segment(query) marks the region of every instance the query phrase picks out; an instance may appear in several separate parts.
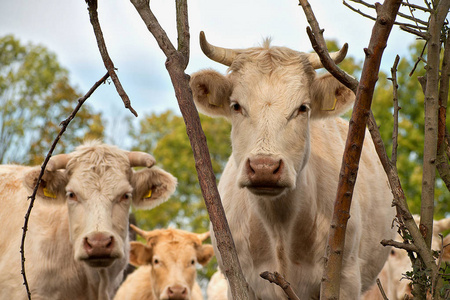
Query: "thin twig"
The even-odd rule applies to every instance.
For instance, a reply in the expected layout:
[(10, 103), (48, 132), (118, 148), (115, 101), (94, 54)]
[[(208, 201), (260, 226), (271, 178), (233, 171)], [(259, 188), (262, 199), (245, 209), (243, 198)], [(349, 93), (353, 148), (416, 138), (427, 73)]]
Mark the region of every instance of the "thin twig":
[(28, 229), (28, 224), (31, 213), (35, 200), (37, 191), (41, 182), (46, 167), (58, 142), (70, 123), (76, 115), (79, 110), (84, 103), (100, 85), (106, 81), (109, 76), (109, 73), (106, 73), (100, 80), (95, 83), (87, 93), (83, 97), (78, 99), (78, 103), (77, 105), (67, 119), (61, 122), (62, 127), (58, 135), (53, 142), (51, 147), (41, 167), (41, 170), (34, 188), (32, 195), (27, 198), (30, 200), (29, 206), (25, 216), (24, 226), (22, 227), (23, 231), (20, 249), (21, 257), (21, 273), (23, 277), (24, 283), (27, 293), (29, 299), (31, 299), (31, 294), (27, 280), (26, 276), (25, 265), (25, 250), (24, 252), (25, 245), (26, 233)]
[(260, 273), (260, 277), (264, 279), (281, 287), (290, 300), (300, 300), (293, 290), (290, 284), (281, 274), (277, 272), (271, 273), (267, 271)]
[(85, 0), (88, 6), (90, 21), (93, 27), (99, 50), (105, 66), (108, 71), (111, 78), (115, 86), (117, 91), (123, 102), (126, 108), (130, 110), (136, 117), (138, 116), (137, 112), (132, 108), (130, 100), (123, 88), (115, 71), (116, 70), (112, 61), (108, 53), (106, 45), (104, 40), (103, 35), (98, 18), (97, 7), (97, 0)]
[(407, 251), (416, 252), (418, 252), (417, 247), (413, 244), (409, 244), (392, 240), (382, 240), (381, 243), (384, 246), (392, 246), (399, 249), (403, 249)]
[(397, 158), (398, 136), (398, 122), (399, 112), (400, 108), (398, 102), (398, 92), (397, 73), (397, 69), (400, 58), (397, 54), (395, 59), (393, 67), (391, 69), (391, 74), (392, 78), (391, 78), (393, 86), (393, 95), (394, 111), (393, 115), (394, 119), (394, 125), (392, 137), (392, 146), (391, 163), (394, 165), (398, 164), (397, 163)]
[(382, 286), (381, 282), (379, 278), (377, 278), (376, 281), (377, 285), (384, 300), (389, 300)]

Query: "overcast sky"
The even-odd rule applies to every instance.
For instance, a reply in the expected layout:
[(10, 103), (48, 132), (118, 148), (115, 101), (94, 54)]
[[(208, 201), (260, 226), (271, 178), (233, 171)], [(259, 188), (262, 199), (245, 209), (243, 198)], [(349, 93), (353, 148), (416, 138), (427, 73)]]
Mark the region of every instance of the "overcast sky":
[[(286, 46), (299, 51), (310, 52), (312, 48), (306, 34), (307, 21), (301, 8), (296, 0), (231, 0), (225, 1), (203, 0), (188, 0), (191, 38), (191, 57), (187, 72), (191, 73), (203, 68), (214, 68), (224, 73), (226, 68), (206, 58), (201, 52), (198, 41), (198, 35), (201, 30), (205, 31), (207, 38), (212, 44), (232, 48), (245, 48), (258, 45), (265, 37), (271, 37), (273, 45)], [(13, 34), (23, 42), (41, 44), (56, 53), (62, 66), (69, 70), (71, 83), (76, 86), (83, 94), (106, 72), (98, 50), (92, 27), (90, 23), (86, 3), (82, 0), (0, 0), (0, 35)], [(169, 108), (179, 111), (170, 80), (164, 65), (165, 58), (130, 1), (100, 0), (98, 9), (100, 21), (110, 56), (118, 70), (118, 75), (131, 100), (133, 106), (141, 116), (149, 112), (160, 112)], [(349, 55), (363, 61), (363, 48), (368, 46), (373, 22), (356, 14), (344, 6), (341, 1), (331, 0), (309, 0), (326, 38), (335, 40), (341, 45), (345, 42), (349, 43)], [(132, 114), (124, 110), (121, 100), (112, 84), (101, 86), (89, 100), (96, 108), (111, 116)], [(173, 42), (176, 42), (175, 0), (151, 0), (152, 10)], [(395, 27), (390, 37), (381, 68), (388, 71), (394, 60), (396, 54), (405, 55), (414, 38)]]

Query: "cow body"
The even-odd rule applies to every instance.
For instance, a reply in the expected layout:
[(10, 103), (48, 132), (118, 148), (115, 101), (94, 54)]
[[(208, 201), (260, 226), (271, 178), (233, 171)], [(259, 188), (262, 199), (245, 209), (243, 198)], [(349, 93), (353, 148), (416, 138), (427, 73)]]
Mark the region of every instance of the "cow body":
[(204, 265), (209, 262), (213, 254), (213, 249), (211, 245), (202, 245), (202, 241), (209, 237), (209, 234), (196, 234), (176, 229), (166, 229), (147, 232), (133, 226), (147, 241), (147, 245), (137, 242), (131, 242), (130, 263), (140, 267), (130, 275), (120, 287), (114, 299), (117, 300), (165, 300), (169, 299), (180, 300), (202, 300), (203, 298), (200, 288), (196, 280), (196, 262)]
[[(28, 229), (25, 243), (25, 268), (32, 299), (110, 299), (118, 287), (122, 279), (123, 269), (127, 266), (129, 248), (128, 235), (128, 214), (131, 203), (138, 208), (150, 208), (166, 199), (175, 190), (176, 179), (168, 173), (156, 167), (152, 167), (136, 172), (130, 168), (133, 164), (126, 151), (96, 142), (77, 147), (75, 152), (63, 156), (63, 163), (49, 164), (39, 188), (29, 220)], [(31, 193), (40, 171), (40, 167), (8, 166), (0, 175), (0, 220), (2, 224), (0, 251), (0, 299), (27, 299), (26, 293), (21, 273), (20, 247), (24, 217), (29, 205), (27, 198)], [(152, 157), (148, 155), (144, 159), (151, 161)], [(152, 190), (153, 196), (147, 197)]]
[[(206, 70), (193, 74), (190, 82), (197, 108), (208, 115), (226, 117), (232, 124), (231, 140), (233, 151), (223, 172), (218, 187), (244, 275), (250, 287), (251, 299), (287, 299), (282, 289), (260, 278), (259, 274), (264, 271), (279, 272), (288, 280), (301, 299), (319, 299), (320, 285), (323, 271), (325, 251), (347, 133), (348, 123), (338, 117), (354, 102), (354, 94), (329, 75), (318, 77), (313, 70), (318, 64), (314, 57), (282, 47), (269, 47), (268, 42), (260, 48), (237, 50), (214, 47), (201, 37), (202, 49), (210, 58), (230, 66), (228, 75), (224, 76), (214, 71)], [(386, 176), (370, 139), (365, 139), (347, 230), (344, 254), (340, 298), (345, 299), (358, 299), (361, 293), (373, 283), (389, 252), (378, 243), (384, 238), (391, 238), (394, 233), (390, 227), (395, 212), (391, 206), (392, 198)], [(221, 257), (217, 255), (220, 268), (226, 273)]]

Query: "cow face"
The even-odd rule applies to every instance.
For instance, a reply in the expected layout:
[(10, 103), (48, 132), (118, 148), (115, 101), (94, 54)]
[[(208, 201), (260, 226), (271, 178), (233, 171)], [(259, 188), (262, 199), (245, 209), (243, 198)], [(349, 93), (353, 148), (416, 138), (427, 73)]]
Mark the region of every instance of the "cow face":
[(206, 265), (213, 255), (213, 250), (212, 245), (202, 245), (202, 241), (208, 237), (210, 233), (204, 234), (195, 234), (177, 229), (157, 230), (146, 232), (139, 229), (131, 225), (135, 230), (147, 240), (147, 245), (137, 242), (131, 242), (130, 257), (130, 263), (138, 266), (147, 264), (151, 265), (150, 278), (153, 292), (157, 299), (164, 300), (170, 299), (185, 300), (191, 299), (191, 293), (196, 277), (196, 263)]
[[(135, 172), (130, 168), (133, 164), (130, 160), (129, 153), (108, 145), (94, 144), (77, 147), (76, 151), (65, 157), (63, 164), (55, 169), (51, 167), (46, 171), (38, 190), (38, 201), (44, 201), (58, 203), (67, 203), (70, 234), (70, 241), (73, 245), (74, 259), (86, 262), (90, 267), (108, 267), (117, 259), (123, 258), (128, 245), (128, 219), (129, 209), (131, 204), (138, 208), (151, 208), (166, 200), (174, 191), (176, 184), (176, 179), (168, 173), (154, 166)], [(40, 170), (36, 169), (25, 175), (25, 183), (30, 189), (34, 188)]]
[[(229, 119), (232, 125), (231, 139), (233, 150), (232, 158), (238, 169), (237, 184), (242, 188), (247, 188), (251, 193), (262, 196), (277, 196), (295, 188), (298, 174), (307, 162), (310, 151), (310, 136), (309, 125), (311, 119), (342, 114), (354, 101), (354, 94), (330, 75), (317, 77), (314, 70), (317, 64), (309, 55), (280, 47), (269, 47), (267, 40), (263, 47), (243, 50), (232, 50), (215, 47), (207, 43), (201, 34), (202, 50), (211, 58), (230, 66), (228, 75), (224, 76), (212, 70), (201, 71), (192, 75), (190, 83), (195, 102), (200, 111), (211, 116), (221, 116)], [(343, 57), (336, 60), (341, 61)]]

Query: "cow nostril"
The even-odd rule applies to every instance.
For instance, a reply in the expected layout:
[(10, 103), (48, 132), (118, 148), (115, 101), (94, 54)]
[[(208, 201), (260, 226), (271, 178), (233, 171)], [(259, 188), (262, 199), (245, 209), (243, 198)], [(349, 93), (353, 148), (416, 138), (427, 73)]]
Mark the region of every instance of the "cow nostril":
[(249, 158), (246, 163), (247, 174), (251, 175), (255, 174), (255, 170), (252, 168), (252, 164)]
[(278, 163), (278, 165), (273, 172), (274, 175), (280, 173), (282, 171), (283, 167), (283, 162), (281, 159)]

